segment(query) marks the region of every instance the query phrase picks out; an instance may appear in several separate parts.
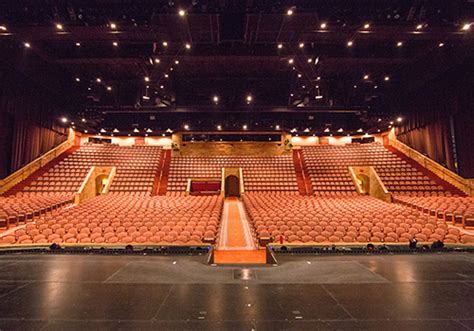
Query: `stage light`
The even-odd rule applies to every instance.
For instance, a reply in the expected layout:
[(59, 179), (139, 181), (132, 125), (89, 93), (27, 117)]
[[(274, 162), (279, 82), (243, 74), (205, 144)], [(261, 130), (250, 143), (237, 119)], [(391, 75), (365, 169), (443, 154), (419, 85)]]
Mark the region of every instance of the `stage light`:
[(217, 130), (220, 130), (218, 131), (222, 130), (222, 126), (221, 125), (217, 125)]
[(80, 82), (80, 78), (78, 77), (76, 77), (75, 80), (76, 82)]
[(347, 43), (347, 47), (352, 47), (353, 45), (353, 41), (348, 41)]
[(189, 128), (190, 128), (188, 124), (185, 124), (184, 127), (185, 130), (189, 130)]
[(185, 46), (185, 48), (189, 50), (190, 48), (191, 50), (191, 45), (188, 43), (186, 43)]
[(242, 126), (243, 130), (247, 130), (248, 126), (245, 124)]
[(150, 78), (147, 76), (145, 76), (144, 79), (147, 83), (148, 82), (150, 81)]
[(438, 44), (438, 47), (443, 47), (445, 44), (441, 42), (441, 43)]
[(214, 103), (218, 103), (219, 102), (219, 98), (216, 94), (213, 98)]
[(25, 49), (26, 48), (31, 48), (31, 44), (28, 42), (24, 42)]
[(365, 23), (367, 24), (364, 24), (363, 28), (364, 26), (364, 29), (369, 29), (370, 28), (370, 24), (369, 23)]
[(384, 79), (384, 81), (389, 81), (390, 80), (390, 76), (385, 76)]
[(167, 41), (163, 41), (162, 44), (164, 47), (168, 47), (168, 42)]
[(110, 28), (112, 29), (116, 29), (117, 27), (117, 25), (116, 24), (111, 22), (110, 24)]
[(322, 29), (326, 29), (327, 25), (328, 24), (324, 22), (320, 24), (320, 28)]
[(292, 9), (288, 9), (287, 11), (287, 15), (290, 16), (294, 14), (292, 13), (294, 13)]
[(56, 28), (59, 30), (63, 30), (63, 25), (58, 23), (57, 25), (56, 23)]
[(112, 87), (111, 86), (107, 86), (107, 90), (110, 91), (112, 91)]
[(101, 78), (96, 78), (96, 82), (99, 83), (101, 83)]
[(467, 23), (463, 25), (462, 30), (467, 31), (470, 29), (471, 25), (470, 23)]
[(294, 59), (292, 58), (291, 57), (288, 61), (289, 64), (293, 64), (294, 63)]
[(113, 133), (119, 133), (119, 131), (116, 127), (113, 131)]
[(399, 123), (403, 121), (403, 118), (402, 117), (398, 117), (396, 120), (398, 121), (396, 122), (400, 122)]
[(403, 46), (403, 42), (402, 41), (398, 41), (400, 42), (397, 42), (396, 46), (399, 47)]
[(279, 49), (282, 49), (283, 47), (283, 43), (282, 45), (281, 43), (277, 45), (278, 50)]
[(114, 47), (118, 47), (118, 42), (114, 42), (112, 43)]
[(68, 119), (66, 117), (62, 117), (61, 120), (61, 122), (66, 123), (68, 122)]
[(139, 131), (139, 129), (135, 128), (134, 128), (133, 132), (136, 133), (140, 132)]
[(184, 17), (186, 14), (186, 12), (182, 9), (181, 8), (178, 12), (179, 16)]
[(76, 42), (75, 45), (76, 47), (80, 47), (81, 45), (81, 43), (80, 42)]
[(300, 43), (299, 46), (299, 48), (304, 48), (304, 43)]
[(364, 75), (363, 78), (364, 80), (368, 80), (369, 79), (369, 75)]
[(0, 28), (1, 31), (7, 31), (7, 27), (3, 25), (1, 25)]

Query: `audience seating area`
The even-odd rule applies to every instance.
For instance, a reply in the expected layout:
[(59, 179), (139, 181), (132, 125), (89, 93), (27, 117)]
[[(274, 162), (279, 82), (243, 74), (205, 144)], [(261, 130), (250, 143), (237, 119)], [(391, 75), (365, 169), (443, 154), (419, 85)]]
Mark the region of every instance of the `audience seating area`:
[(154, 178), (159, 166), (161, 147), (151, 146), (128, 146), (106, 145), (97, 145), (89, 144), (84, 146), (68, 157), (37, 179), (23, 190), (33, 192), (74, 192), (78, 191), (88, 172), (92, 166), (117, 166), (117, 172), (111, 187), (111, 192), (125, 192), (129, 191), (138, 192), (146, 192), (151, 193), (153, 185)]
[(6, 236), (0, 237), (0, 242), (5, 244), (60, 243), (131, 244), (129, 243), (142, 244), (150, 243), (157, 244), (201, 244), (204, 240), (215, 241), (217, 237), (223, 202), (220, 196), (193, 196), (183, 197), (149, 196), (139, 195), (131, 196), (126, 193), (115, 193), (97, 197), (79, 205), (62, 210), (52, 215), (45, 215)]
[(172, 157), (170, 167), (170, 173), (168, 179), (168, 191), (185, 191), (188, 178), (221, 178), (221, 169), (224, 167), (241, 167), (243, 171), (244, 186), (246, 191), (298, 191), (293, 161), (291, 155), (282, 155), (280, 156), (259, 157), (247, 156), (215, 156), (211, 157), (181, 156)]
[(335, 145), (326, 145), (303, 147), (304, 162), (311, 179), (315, 195), (356, 194), (354, 185), (348, 171), (348, 166), (373, 166), (388, 190), (395, 194), (399, 194), (419, 196), (448, 196), (452, 194), (434, 181), (388, 150), (378, 143), (369, 144), (350, 144), (341, 146)]
[(0, 227), (4, 227), (15, 226), (28, 220), (35, 219), (43, 215), (67, 204), (72, 202), (73, 197), (71, 194), (57, 193), (37, 193), (22, 192), (6, 197), (0, 196)]
[(446, 243), (468, 243), (474, 241), (474, 237), (467, 235), (463, 235), (459, 229), (449, 226), (444, 222), (420, 213), (413, 209), (399, 204), (387, 203), (371, 197), (365, 196), (355, 197), (351, 196), (339, 197), (317, 197), (293, 195), (269, 195), (257, 193), (247, 193), (243, 200), (258, 239), (269, 238), (273, 241), (278, 242), (282, 239), (285, 243), (334, 243), (343, 242), (347, 243), (358, 242), (388, 243), (407, 242), (414, 237), (421, 242), (432, 242), (440, 239)]

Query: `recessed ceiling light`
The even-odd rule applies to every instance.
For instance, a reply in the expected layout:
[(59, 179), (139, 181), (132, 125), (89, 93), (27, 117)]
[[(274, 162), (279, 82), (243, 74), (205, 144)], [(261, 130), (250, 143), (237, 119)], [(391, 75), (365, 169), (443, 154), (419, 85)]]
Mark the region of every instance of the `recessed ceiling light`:
[(276, 125), (275, 128), (276, 130), (280, 130), (280, 125)]
[(113, 133), (119, 133), (119, 131), (116, 127), (113, 131)]
[(471, 25), (470, 23), (467, 23), (463, 25), (462, 30), (467, 31), (470, 29)]
[(105, 133), (106, 131), (106, 130), (102, 128), (100, 131), (101, 133)]
[(341, 128), (337, 131), (339, 132), (343, 132), (343, 129)]
[(160, 89), (164, 89), (164, 85), (160, 85)]
[(139, 132), (138, 128), (134, 128), (133, 132), (138, 133)]
[(84, 133), (88, 133), (88, 130), (84, 130)]
[(177, 60), (175, 60), (175, 64), (178, 65), (179, 63), (179, 61)]
[(246, 99), (247, 103), (248, 103), (252, 102), (253, 98), (252, 95), (247, 95)]
[(81, 45), (81, 43), (80, 42), (76, 42), (75, 45), (75, 46), (80, 47)]
[(86, 120), (87, 119), (83, 118), (82, 117), (81, 122), (86, 122)]
[(292, 9), (288, 9), (287, 11), (287, 15), (290, 16), (294, 14), (292, 13), (294, 13)]
[(348, 41), (347, 44), (348, 47), (352, 47), (353, 45), (353, 41)]
[(378, 87), (378, 85), (374, 85), (374, 89), (377, 89)]
[(217, 130), (222, 130), (222, 126), (221, 125), (217, 125)]
[(101, 78), (96, 78), (96, 82), (99, 83), (101, 83)]
[(357, 85), (353, 85), (353, 88), (356, 89), (357, 87)]
[(278, 50), (279, 49), (282, 49), (283, 47), (283, 43), (282, 45), (281, 43), (277, 45)]
[(320, 24), (320, 28), (322, 29), (326, 29), (327, 25), (328, 24), (324, 22)]
[(418, 24), (416, 27), (416, 30), (420, 30), (424, 27), (423, 26), (422, 24)]
[(147, 83), (148, 82), (150, 81), (150, 78), (147, 76), (145, 76), (144, 79)]
[(116, 47), (118, 46), (118, 42), (113, 42), (113, 46)]
[(1, 31), (7, 31), (7, 27), (3, 25), (1, 25), (0, 28)]
[(191, 44), (187, 43), (185, 44), (185, 48), (189, 50), (190, 48), (191, 50)]
[(75, 78), (76, 82), (80, 82), (80, 78), (78, 77)]
[(107, 86), (107, 90), (110, 91), (112, 91), (112, 87), (111, 86)]
[(402, 41), (398, 41), (396, 45), (397, 47), (401, 47), (403, 44), (403, 42)]
[(307, 61), (309, 63), (313, 62), (312, 61), (312, 58), (308, 58)]
[(384, 79), (384, 81), (389, 81), (390, 80), (390, 76), (385, 76)]
[(291, 57), (288, 61), (289, 64), (293, 64), (294, 63), (294, 59), (292, 58)]
[(181, 9), (178, 11), (179, 16), (180, 16), (184, 17), (186, 14), (185, 10)]
[(369, 23), (365, 23), (363, 27), (365, 28), (363, 29), (369, 29), (370, 28), (370, 24)]
[(304, 43), (300, 43), (299, 46), (299, 48), (304, 48), (305, 44), (304, 46)]
[(111, 22), (110, 24), (110, 28), (112, 29), (116, 29), (117, 27), (117, 25), (116, 24)]
[(297, 77), (300, 78), (302, 77), (302, 74), (300, 73), (298, 73)]
[(438, 47), (443, 47), (445, 44), (442, 42), (438, 44)]
[(189, 125), (187, 124), (185, 124), (184, 127), (185, 130), (189, 130)]
[(145, 131), (148, 133), (152, 133), (153, 132), (152, 129), (149, 128)]
[(316, 79), (319, 81), (320, 79), (321, 81), (321, 77), (319, 75)]
[(56, 28), (59, 30), (63, 30), (63, 25), (58, 23), (57, 25), (56, 23)]
[(245, 124), (242, 126), (243, 130), (247, 130), (248, 126)]
[(402, 117), (398, 117), (397, 120), (397, 122), (402, 122), (403, 120), (403, 118)]
[(368, 80), (369, 79), (369, 75), (364, 75), (363, 78), (364, 80)]
[(331, 129), (327, 128), (323, 131), (327, 133), (328, 132), (330, 132), (330, 130)]
[(358, 132), (363, 132), (363, 129), (361, 128), (356, 131)]
[(28, 42), (24, 42), (24, 46), (27, 48), (31, 48), (31, 44)]
[(390, 121), (390, 125), (393, 125), (395, 123), (392, 121)]
[(61, 122), (66, 123), (68, 122), (68, 119), (66, 117), (62, 117), (61, 120)]
[(167, 41), (163, 41), (162, 44), (165, 48), (166, 47), (168, 46), (168, 42)]
[(220, 98), (216, 95), (214, 96), (213, 97), (213, 101), (216, 103), (218, 103), (219, 99)]
[(154, 62), (157, 64), (161, 63), (160, 62), (160, 59), (159, 58), (155, 58)]
[(169, 74), (165, 74), (164, 76), (165, 78), (169, 78)]

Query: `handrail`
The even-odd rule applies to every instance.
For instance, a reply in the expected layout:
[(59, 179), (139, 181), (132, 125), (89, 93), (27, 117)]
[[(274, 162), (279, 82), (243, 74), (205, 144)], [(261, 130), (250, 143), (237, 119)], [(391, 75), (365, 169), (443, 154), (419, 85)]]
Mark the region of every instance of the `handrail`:
[(364, 194), (363, 189), (361, 186), (361, 185), (358, 180), (353, 167), (351, 166), (348, 167), (351, 178), (356, 188), (358, 194)]
[(245, 191), (244, 187), (243, 172), (242, 168), (239, 168), (239, 179), (240, 195), (243, 195)]

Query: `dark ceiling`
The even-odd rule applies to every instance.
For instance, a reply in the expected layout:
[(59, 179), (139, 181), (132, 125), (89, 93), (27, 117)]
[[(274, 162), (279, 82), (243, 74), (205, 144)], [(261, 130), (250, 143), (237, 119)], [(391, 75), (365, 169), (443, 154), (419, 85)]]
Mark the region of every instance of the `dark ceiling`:
[[(308, 127), (317, 132), (328, 126), (370, 130), (386, 129), (389, 121), (400, 114), (392, 105), (403, 93), (422, 85), (473, 54), (472, 32), (462, 28), (474, 21), (474, 2), (466, 0), (432, 1), (345, 0), (267, 1), (210, 0), (174, 1), (116, 0), (46, 1), (32, 0), (0, 3), (0, 57), (5, 65), (12, 65), (29, 78), (67, 98), (63, 114), (73, 120), (80, 129), (95, 130), (117, 128), (126, 132), (136, 126), (161, 131), (168, 129), (179, 130), (183, 123), (192, 123), (196, 130), (210, 130), (218, 124), (231, 131), (239, 130), (243, 122), (251, 124), (249, 129), (262, 130), (272, 128), (277, 122), (286, 128), (297, 127), (302, 130)], [(217, 104), (213, 101), (214, 95), (219, 97)], [(429, 70), (423, 68), (429, 62)]]

